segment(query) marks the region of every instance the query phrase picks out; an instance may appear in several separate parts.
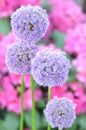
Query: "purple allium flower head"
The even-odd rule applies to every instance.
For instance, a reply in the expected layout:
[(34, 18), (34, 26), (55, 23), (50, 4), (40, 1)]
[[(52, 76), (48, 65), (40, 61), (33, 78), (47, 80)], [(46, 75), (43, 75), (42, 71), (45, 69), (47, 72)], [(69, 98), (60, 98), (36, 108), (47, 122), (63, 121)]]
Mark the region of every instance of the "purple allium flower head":
[(69, 60), (68, 60), (63, 52), (59, 52), (52, 50), (44, 49), (43, 51), (39, 51), (35, 57), (36, 58), (32, 59), (31, 64), (31, 72), (35, 81), (40, 85), (44, 86), (48, 86), (51, 87), (61, 85), (66, 82), (68, 76), (69, 70), (71, 66)]
[(21, 39), (27, 41), (32, 42), (36, 42), (42, 38), (45, 34), (48, 28), (49, 24), (48, 16), (47, 15), (45, 10), (38, 6), (34, 6), (28, 5), (29, 6), (24, 7), (26, 6), (22, 6), (18, 9), (16, 10), (18, 11), (14, 12), (11, 18), (11, 24), (13, 32)]
[(34, 44), (28, 45), (30, 44), (25, 44), (21, 42), (19, 43), (15, 43), (8, 47), (6, 55), (6, 64), (8, 65), (8, 69), (12, 72), (16, 74), (30, 74), (31, 70), (31, 59), (34, 58), (35, 55), (37, 51), (38, 50), (36, 45)]
[(69, 98), (60, 98), (54, 97), (54, 99), (50, 100), (47, 105), (45, 109), (44, 110), (44, 114), (46, 118), (46, 119), (51, 126), (53, 128), (57, 127), (60, 129), (58, 130), (62, 130), (64, 128), (71, 127), (73, 123), (75, 118), (76, 118), (75, 111), (75, 105), (72, 101), (72, 100), (67, 99)]

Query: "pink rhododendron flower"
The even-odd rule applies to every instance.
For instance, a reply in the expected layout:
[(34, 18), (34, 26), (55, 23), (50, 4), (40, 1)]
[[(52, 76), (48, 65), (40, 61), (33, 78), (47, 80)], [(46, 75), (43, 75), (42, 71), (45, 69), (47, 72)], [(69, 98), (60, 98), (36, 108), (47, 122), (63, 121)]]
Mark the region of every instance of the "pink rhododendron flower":
[[(9, 76), (3, 78), (3, 79), (1, 83), (2, 87), (3, 85), (3, 89), (4, 90), (0, 91), (0, 100), (1, 108), (4, 109), (2, 108), (7, 108), (8, 111), (10, 111), (14, 112), (18, 114), (20, 114), (21, 109), (20, 108), (21, 104), (20, 106), (20, 98), (21, 88), (20, 88), (21, 86), (19, 78), (20, 76), (18, 77), (17, 75), (13, 76), (12, 77), (12, 74), (10, 78), (10, 74)], [(31, 91), (30, 86), (26, 86), (28, 85), (27, 84), (29, 85), (31, 84), (30, 83), (29, 80), (30, 80), (30, 77), (25, 76), (25, 85), (24, 100), (24, 110), (31, 110), (32, 108), (32, 102)], [(42, 93), (40, 89), (35, 89), (34, 98), (36, 103), (41, 97), (42, 95)], [(17, 82), (14, 82), (16, 78)], [(18, 81), (19, 79), (19, 83)], [(28, 83), (28, 81), (29, 83), (29, 84)]]
[(0, 17), (7, 17), (11, 15), (12, 13), (19, 5), (17, 0), (11, 0), (13, 1), (9, 0), (0, 0)]
[(75, 82), (71, 82), (73, 83), (68, 83), (60, 87), (56, 86), (58, 87), (52, 87), (52, 99), (54, 96), (61, 97), (66, 97), (73, 100), (76, 105), (77, 105), (76, 108), (76, 113), (79, 114), (86, 112), (86, 109), (83, 108), (86, 108), (86, 106), (82, 105), (86, 103), (85, 97), (86, 99), (86, 97), (82, 87), (79, 83)]
[(18, 1), (20, 5), (29, 5), (27, 4), (35, 5), (39, 5), (41, 2), (41, 0), (20, 0)]
[[(53, 6), (57, 6), (59, 3), (60, 1), (60, 3), (64, 1), (64, 0), (59, 0), (61, 1), (57, 0), (49, 0), (49, 3)], [(65, 0), (65, 3), (66, 2), (71, 0)]]
[(5, 60), (6, 50), (8, 46), (9, 45), (13, 43), (14, 42), (16, 42), (17, 38), (15, 37), (13, 33), (9, 33), (7, 36), (3, 36), (3, 37), (0, 42), (0, 49), (1, 47), (0, 54), (0, 62), (1, 60), (0, 65), (0, 71), (4, 73), (5, 72), (7, 71), (7, 67), (5, 63)]
[(0, 32), (0, 42), (3, 38), (3, 36)]
[[(76, 78), (83, 83), (85, 84), (83, 85), (86, 85), (86, 71), (84, 72), (79, 72), (76, 74)], [(85, 87), (86, 87), (86, 86), (85, 86)]]
[[(76, 68), (78, 72), (82, 72), (83, 73), (84, 72), (85, 74), (86, 70), (85, 72), (86, 68), (86, 59), (85, 61), (86, 57), (86, 52), (81, 52), (83, 53), (79, 53), (76, 59), (72, 61), (74, 62), (72, 62), (73, 64)], [(83, 61), (84, 61), (84, 62), (83, 63)]]
[(7, 17), (11, 15), (16, 9), (22, 5), (28, 5), (29, 4), (36, 5), (40, 4), (40, 0), (0, 0), (0, 18), (3, 17)]
[(55, 28), (57, 28), (59, 31), (66, 32), (69, 30), (67, 29), (73, 28), (78, 24), (86, 20), (86, 18), (81, 9), (82, 8), (75, 4), (74, 1), (70, 0), (65, 0), (67, 1), (62, 0), (58, 1), (60, 0), (57, 0), (57, 3), (55, 7), (54, 5), (51, 11), (50, 16), (50, 17), (53, 24)]
[(75, 53), (79, 53), (85, 51), (86, 53), (86, 24), (78, 24), (75, 28), (68, 31), (65, 41), (66, 42), (65, 46), (65, 50), (71, 54), (75, 52)]
[(76, 57), (77, 58), (72, 61), (73, 64), (76, 68), (77, 72), (78, 72), (76, 76), (78, 80), (82, 82), (86, 85), (86, 59), (85, 61), (86, 57), (86, 52), (82, 52), (78, 53), (78, 56)]

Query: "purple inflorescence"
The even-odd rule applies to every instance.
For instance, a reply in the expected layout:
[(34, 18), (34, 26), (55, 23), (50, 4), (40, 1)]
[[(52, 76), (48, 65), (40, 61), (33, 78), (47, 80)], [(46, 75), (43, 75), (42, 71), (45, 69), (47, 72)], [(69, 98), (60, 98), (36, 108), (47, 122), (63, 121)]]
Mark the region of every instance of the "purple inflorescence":
[(36, 42), (42, 38), (45, 34), (48, 28), (49, 24), (48, 16), (47, 15), (45, 10), (38, 6), (34, 6), (28, 5), (27, 7), (23, 6), (20, 7), (22, 8), (17, 9), (17, 11), (13, 13), (13, 15), (11, 17), (11, 24), (13, 32), (21, 39), (27, 41), (32, 42)]
[(46, 119), (51, 126), (53, 128), (57, 127), (60, 129), (58, 130), (62, 130), (64, 128), (72, 127), (70, 126), (73, 124), (75, 117), (76, 119), (75, 110), (75, 104), (70, 100), (66, 98), (59, 98), (55, 97), (55, 98), (49, 101), (45, 109), (44, 110), (44, 114), (46, 118)]
[(7, 49), (6, 58), (6, 63), (8, 67), (8, 69), (12, 72), (16, 74), (30, 74), (31, 70), (31, 59), (34, 58), (35, 55), (38, 49), (37, 50), (37, 46), (34, 45), (36, 44), (30, 44), (32, 45), (26, 44), (25, 44), (21, 42), (22, 43), (15, 43), (8, 47), (10, 48)]
[(31, 72), (35, 81), (40, 85), (44, 86), (48, 86), (51, 87), (61, 85), (66, 82), (68, 76), (69, 70), (71, 66), (69, 61), (66, 57), (63, 52), (56, 52), (52, 50), (49, 50), (45, 49), (45, 50), (38, 52), (34, 59), (32, 59), (31, 64), (32, 67)]

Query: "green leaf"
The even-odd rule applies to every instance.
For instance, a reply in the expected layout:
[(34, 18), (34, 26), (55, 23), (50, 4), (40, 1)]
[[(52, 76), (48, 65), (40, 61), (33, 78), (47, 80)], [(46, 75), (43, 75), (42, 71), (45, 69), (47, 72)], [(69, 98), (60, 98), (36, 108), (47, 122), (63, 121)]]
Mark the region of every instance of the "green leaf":
[(4, 121), (0, 120), (0, 130), (6, 130), (6, 128), (3, 124), (3, 122)]
[(76, 80), (76, 68), (72, 66), (70, 70), (70, 71), (67, 82), (72, 82)]
[[(26, 113), (25, 111), (25, 121), (26, 125), (30, 128), (32, 128), (32, 115), (31, 111), (27, 111)], [(40, 129), (41, 125), (41, 118), (38, 112), (36, 110), (36, 128), (37, 130)]]
[(39, 100), (36, 104), (36, 106), (39, 108), (43, 108), (41, 109), (45, 108), (46, 105), (44, 99)]
[(52, 34), (51, 37), (54, 41), (57, 47), (63, 49), (64, 48), (64, 44), (65, 34), (55, 30)]
[[(17, 130), (19, 126), (19, 118), (16, 114), (12, 113), (7, 113), (4, 120), (3, 125), (3, 126), (5, 129), (6, 130)], [(3, 128), (2, 130), (4, 130)], [(1, 129), (0, 128), (0, 130), (1, 130)]]
[(44, 99), (40, 99), (36, 104), (37, 108), (41, 108), (41, 109), (45, 108), (46, 104), (45, 105), (45, 100)]
[(3, 89), (1, 85), (0, 87), (0, 91), (4, 90)]
[(84, 114), (79, 116), (79, 123), (81, 130), (86, 130), (86, 113)]
[(47, 41), (42, 40), (39, 40), (37, 44), (40, 45), (44, 44), (45, 46), (46, 42)]
[(0, 31), (3, 35), (7, 35), (10, 31), (10, 22), (9, 18), (4, 18), (0, 19)]
[(48, 0), (42, 0), (41, 4), (42, 2), (42, 7), (48, 11), (52, 10), (51, 9), (51, 6)]
[(43, 115), (42, 121), (43, 127), (47, 127), (48, 123)]

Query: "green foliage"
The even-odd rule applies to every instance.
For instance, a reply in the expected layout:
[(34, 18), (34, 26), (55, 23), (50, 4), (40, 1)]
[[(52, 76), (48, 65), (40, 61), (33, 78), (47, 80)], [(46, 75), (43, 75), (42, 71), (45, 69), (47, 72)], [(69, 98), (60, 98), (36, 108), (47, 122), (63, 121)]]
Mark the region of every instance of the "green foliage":
[(42, 109), (45, 108), (46, 105), (44, 99), (39, 100), (36, 104), (37, 106), (37, 107)]
[(19, 124), (19, 118), (16, 114), (12, 113), (7, 113), (3, 122), (3, 120), (0, 120), (0, 130), (18, 130)]
[[(26, 125), (30, 128), (32, 127), (32, 115), (31, 111), (27, 111), (26, 113), (25, 111), (25, 121)], [(36, 128), (37, 130), (40, 129), (40, 128), (42, 124), (40, 123), (42, 123), (41, 118), (38, 111), (36, 111)]]
[(4, 18), (0, 19), (0, 31), (3, 35), (7, 35), (10, 31), (11, 27), (10, 29), (10, 19), (8, 18)]
[(3, 89), (1, 85), (0, 87), (0, 91), (4, 90)]
[(53, 40), (56, 46), (57, 47), (63, 49), (64, 49), (64, 44), (65, 34), (60, 32), (56, 30), (52, 33), (51, 37)]
[(72, 66), (70, 70), (70, 71), (67, 82), (74, 82), (76, 79), (75, 75), (76, 77), (76, 71), (75, 67)]
[(80, 116), (79, 115), (79, 120), (78, 121), (79, 127), (80, 129), (78, 130), (86, 130), (86, 113), (84, 114)]
[(51, 7), (51, 6), (48, 1), (49, 0), (42, 0), (42, 7), (48, 11), (50, 11)]

